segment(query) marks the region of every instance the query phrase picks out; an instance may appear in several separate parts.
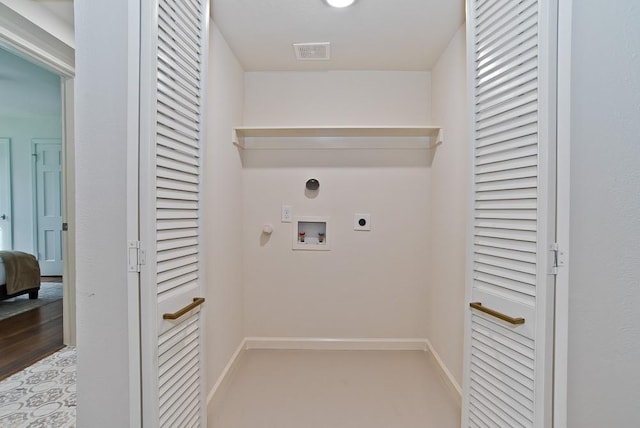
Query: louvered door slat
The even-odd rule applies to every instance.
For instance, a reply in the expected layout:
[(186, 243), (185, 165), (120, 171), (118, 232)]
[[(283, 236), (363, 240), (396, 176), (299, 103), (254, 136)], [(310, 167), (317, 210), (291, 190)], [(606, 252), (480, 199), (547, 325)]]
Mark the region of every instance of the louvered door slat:
[(159, 107), (158, 112), (158, 123), (183, 135), (191, 139), (196, 140), (198, 139), (198, 130), (195, 130), (188, 126), (186, 126), (176, 119), (175, 117), (164, 114), (161, 107)]
[(193, 26), (189, 21), (189, 20), (180, 9), (174, 7), (175, 2), (168, 0), (161, 0), (159, 3), (159, 14), (165, 13), (171, 26), (175, 31), (180, 32), (188, 39), (199, 45), (199, 41), (200, 35), (199, 36), (200, 25)]
[(502, 426), (519, 427), (523, 427), (530, 426), (532, 422), (518, 411), (518, 407), (513, 405), (511, 400), (507, 400), (503, 399), (504, 396), (494, 390), (488, 382), (480, 381), (479, 376), (474, 376), (471, 387), (478, 395), (484, 398), (485, 404), (493, 410), (494, 414), (499, 415), (500, 419), (506, 423)]
[(481, 0), (474, 1), (472, 6), (475, 11), (476, 24), (479, 25), (486, 19), (490, 18), (493, 15), (500, 12), (509, 1), (510, 0), (489, 0), (485, 1)]
[(505, 363), (497, 359), (493, 355), (485, 353), (482, 349), (475, 347), (473, 349), (476, 354), (476, 357), (473, 364), (485, 365), (491, 372), (502, 376), (506, 376), (514, 382), (520, 385), (531, 396), (533, 396), (533, 392), (532, 390), (535, 382), (524, 374)]
[(184, 34), (176, 31), (174, 27), (171, 26), (171, 21), (164, 10), (160, 9), (159, 17), (160, 19), (160, 23), (159, 27), (160, 31), (159, 36), (166, 44), (175, 44), (175, 46), (181, 48), (187, 56), (188, 55), (195, 63), (199, 62), (199, 45), (191, 39), (184, 37)]
[(162, 245), (164, 241), (176, 239), (180, 239), (192, 237), (198, 237), (198, 230), (181, 229), (183, 230), (169, 230), (157, 231), (157, 235), (158, 245)]
[(490, 417), (481, 411), (472, 403), (469, 410), (470, 414), (475, 417), (469, 421), (469, 426), (472, 428), (491, 428), (496, 425), (490, 425), (484, 421), (491, 420)]
[(175, 266), (158, 273), (158, 285), (166, 290), (174, 287), (170, 284), (173, 282), (177, 282), (183, 284), (197, 279), (198, 275), (197, 276), (198, 267), (196, 262), (189, 263), (189, 260), (185, 260), (187, 261), (182, 265)]
[(164, 116), (173, 120), (181, 126), (186, 128), (191, 132), (195, 132), (197, 138), (198, 131), (200, 130), (199, 124), (197, 121), (184, 116), (178, 111), (169, 106), (162, 103), (158, 103), (158, 112)]
[[(197, 185), (199, 182), (199, 178), (197, 172), (198, 168), (168, 158), (158, 157), (157, 162), (157, 177), (173, 181), (174, 181), (176, 185), (184, 183), (185, 184), (192, 184)], [(188, 171), (183, 171), (182, 168), (189, 169)]]
[(181, 401), (169, 401), (170, 404), (163, 407), (160, 416), (160, 427), (172, 428), (180, 425), (178, 423), (184, 411), (198, 405), (197, 403), (198, 397), (200, 393), (199, 388), (199, 382), (187, 386), (183, 392), (181, 391)]
[[(194, 201), (198, 201), (198, 194), (190, 191), (177, 189), (168, 189), (159, 187), (157, 190), (157, 194), (159, 199), (170, 199), (175, 200)], [(188, 186), (190, 183), (179, 183), (175, 186), (181, 185)]]
[[(193, 92), (192, 87), (198, 87), (196, 81), (192, 84), (190, 79), (193, 78), (187, 73), (183, 72), (184, 68), (189, 66), (178, 57), (168, 57), (165, 62), (169, 64), (174, 63), (173, 67), (162, 67), (162, 61), (160, 64), (158, 78), (158, 93), (167, 95), (180, 102), (186, 107), (196, 111), (200, 105), (199, 95)], [(170, 58), (174, 61), (167, 59)]]
[(160, 124), (159, 123), (157, 129), (158, 135), (158, 139), (162, 139), (171, 141), (171, 140), (186, 147), (191, 147), (197, 150), (199, 146), (193, 140), (184, 135), (177, 132), (170, 128), (165, 127)]
[(509, 151), (534, 144), (537, 142), (537, 138), (535, 134), (532, 134), (519, 138), (496, 142), (495, 144), (487, 145), (479, 145), (476, 151), (476, 156), (484, 156), (505, 151)]
[(159, 103), (176, 112), (186, 118), (196, 123), (200, 123), (197, 121), (199, 120), (198, 115), (184, 105), (178, 101), (170, 97), (163, 93), (158, 93), (158, 101)]
[(197, 59), (197, 45), (183, 38), (163, 19), (162, 13), (160, 16), (159, 39), (164, 51), (178, 57), (188, 65), (192, 67), (197, 67), (198, 60)]
[[(527, 145), (523, 145), (507, 150), (494, 151), (489, 153), (480, 153), (480, 150), (476, 151), (476, 156), (477, 158), (476, 165), (484, 165), (494, 163), (503, 162), (515, 159), (520, 159), (527, 158), (532, 159), (530, 165), (537, 165), (537, 161), (536, 157), (537, 153), (537, 147), (534, 141)], [(507, 169), (513, 169), (512, 167)]]
[(519, 51), (522, 52), (534, 47), (536, 40), (536, 28), (533, 27), (519, 34), (514, 38), (503, 44), (498, 46), (492, 46), (479, 52), (477, 65), (479, 70), (485, 67), (495, 63), (510, 53)]
[(478, 310), (470, 310), (467, 322), (465, 376), (465, 425), (471, 427), (544, 427), (547, 413), (543, 392), (549, 372), (546, 368), (548, 350), (540, 340), (549, 327), (545, 316), (537, 316), (547, 310), (546, 254), (552, 207), (548, 184), (553, 169), (545, 164), (553, 136), (548, 115), (552, 105), (547, 91), (552, 91), (549, 66), (555, 57), (541, 30), (550, 31), (551, 26), (541, 25), (541, 19), (553, 23), (552, 0), (468, 0), (468, 61), (473, 103), (473, 187), (470, 279), (469, 283), (471, 300), (512, 317), (524, 316), (525, 324), (513, 325)]
[[(478, 103), (477, 109), (478, 113), (484, 113), (502, 105), (517, 100), (521, 97), (534, 94), (537, 96), (537, 81), (534, 75), (527, 73), (526, 74), (506, 83), (506, 87), (504, 86), (497, 90), (487, 92), (477, 99)], [(529, 100), (529, 102), (534, 100)]]
[(493, 54), (489, 50), (481, 51), (485, 55), (483, 60), (477, 62), (477, 77), (481, 78), (494, 71), (500, 70), (502, 74), (507, 70), (514, 61), (521, 60), (528, 57), (529, 52), (537, 53), (537, 40), (534, 36), (519, 43), (515, 40), (510, 44), (496, 47)]
[[(199, 88), (200, 83), (197, 77), (192, 74), (190, 70), (186, 69), (187, 65), (181, 58), (174, 56), (173, 57), (171, 52), (164, 52), (169, 49), (165, 46), (159, 46), (158, 55), (158, 71), (163, 74), (169, 77), (175, 82), (179, 84), (183, 89), (188, 88)], [(158, 87), (163, 91), (172, 91), (171, 87)], [(193, 111), (197, 114), (197, 109)]]
[[(534, 187), (537, 182), (537, 166), (530, 166), (511, 169), (505, 169), (478, 174), (475, 179), (476, 184), (478, 184), (478, 192), (476, 192), (477, 200), (484, 200), (489, 199), (498, 200), (503, 196), (511, 196), (511, 199), (520, 198), (534, 200), (535, 202), (535, 197), (529, 197), (532, 195), (526, 193), (528, 187)], [(509, 184), (513, 185), (512, 189), (524, 189), (519, 192), (513, 192), (511, 193), (507, 190), (495, 192), (491, 192), (484, 187), (492, 183), (503, 184)], [(514, 187), (524, 185), (527, 187)]]
[[(203, 294), (200, 279), (200, 237), (201, 152), (205, 71), (208, 34), (209, 0), (153, 0), (142, 4), (142, 23), (151, 26), (143, 36), (142, 57), (147, 53), (152, 57), (149, 73), (141, 72), (141, 87), (149, 85), (149, 102), (141, 103), (143, 114), (152, 122), (141, 141), (153, 141), (149, 151), (149, 189), (152, 208), (141, 208), (142, 221), (149, 223), (147, 241), (152, 288), (147, 295), (152, 302), (142, 302), (154, 318), (153, 322), (143, 321), (143, 343), (150, 348), (144, 361), (154, 361), (156, 370), (144, 375), (143, 401), (146, 407), (144, 415), (146, 425), (170, 428), (202, 427), (206, 426), (202, 369), (202, 306), (188, 312), (176, 320), (165, 320), (161, 314), (177, 312)], [(141, 181), (141, 188), (148, 185), (146, 181)]]
[(512, 103), (508, 104), (509, 108), (507, 108), (502, 111), (487, 112), (486, 114), (478, 114), (478, 130), (498, 125), (503, 125), (510, 122), (515, 119), (522, 117), (529, 114), (537, 112), (536, 98), (535, 95), (530, 100), (520, 99), (513, 100)]
[(157, 203), (158, 208), (161, 208), (177, 210), (196, 210), (198, 207), (197, 201), (192, 201), (176, 200), (172, 198), (162, 199), (164, 198), (159, 198)]
[(499, 9), (492, 13), (485, 15), (477, 20), (476, 31), (479, 33), (490, 33), (494, 31), (493, 29), (502, 25), (506, 22), (511, 21), (520, 14), (521, 14), (535, 4), (536, 0), (526, 0), (519, 2), (515, 2), (507, 0), (502, 0), (496, 5)]
[(535, 242), (524, 242), (520, 240), (510, 239), (504, 239), (488, 237), (480, 235), (476, 235), (474, 238), (474, 245), (479, 248), (483, 248), (485, 247), (519, 251), (520, 252), (527, 252), (536, 255), (536, 246)]
[(473, 368), (483, 373), (487, 376), (491, 377), (494, 381), (504, 385), (505, 390), (511, 391), (513, 396), (523, 405), (532, 407), (534, 399), (530, 386), (526, 386), (510, 375), (497, 371), (495, 366), (492, 366), (484, 362), (482, 359), (479, 358), (474, 361)]
[(474, 426), (480, 424), (484, 427), (495, 428), (499, 428), (501, 425), (496, 421), (500, 420), (480, 405), (476, 400), (472, 400), (469, 405), (470, 406), (469, 413), (475, 418), (470, 421), (470, 426)]
[(537, 95), (534, 81), (527, 86), (517, 88), (517, 93), (506, 93), (499, 97), (494, 98), (485, 103), (479, 103), (478, 110), (479, 119), (486, 119), (508, 111), (517, 109), (517, 108), (531, 103), (537, 101)]
[[(172, 397), (162, 394), (163, 389), (168, 390), (174, 386), (179, 387), (184, 384), (184, 377), (188, 374), (190, 369), (198, 367), (198, 361), (193, 357), (197, 357), (198, 339), (197, 330), (189, 336), (190, 340), (181, 340), (176, 346), (171, 348), (168, 352), (175, 353), (172, 357), (163, 362), (164, 353), (160, 355), (161, 369), (165, 366), (169, 366), (165, 371), (161, 371), (160, 376), (161, 380), (160, 385), (160, 403), (161, 405)], [(187, 365), (183, 361), (188, 361)]]
[(200, 354), (199, 313), (196, 313), (160, 335), (158, 339), (158, 385), (159, 415), (159, 426), (168, 428), (172, 427), (183, 426), (180, 417), (182, 409), (198, 406), (198, 395), (200, 391)]
[(493, 246), (486, 246), (480, 245), (476, 243), (476, 250), (478, 254), (494, 256), (495, 257), (510, 260), (514, 260), (527, 263), (534, 264), (536, 263), (536, 255), (534, 251), (533, 253), (510, 249), (503, 246), (491, 247)]
[(492, 419), (497, 422), (497, 427), (515, 427), (519, 428), (524, 426), (514, 417), (514, 411), (505, 410), (507, 407), (504, 403), (500, 403), (498, 399), (480, 386), (475, 380), (471, 382), (470, 389), (473, 393), (474, 398), (477, 404), (483, 408), (493, 416)]
[(516, 115), (508, 120), (506, 120), (493, 126), (481, 126), (481, 128), (476, 130), (478, 139), (483, 139), (489, 137), (493, 137), (501, 140), (509, 138), (511, 132), (518, 132), (527, 131), (525, 135), (529, 135), (527, 125), (535, 125), (538, 120), (537, 112), (533, 112), (522, 116)]
[(535, 286), (535, 281), (536, 279), (534, 274), (530, 274), (488, 263), (483, 263), (480, 261), (475, 262), (475, 268), (476, 272), (490, 274), (498, 277), (520, 282), (531, 286)]
[(529, 425), (533, 422), (533, 412), (531, 409), (532, 402), (522, 402), (515, 398), (520, 398), (508, 386), (498, 381), (492, 376), (490, 374), (486, 373), (474, 366), (472, 369), (474, 376), (474, 378), (478, 379), (478, 384), (488, 391), (508, 408), (515, 410), (517, 414), (516, 417), (524, 426)]
[(200, 19), (198, 16), (198, 9), (194, 8), (190, 8), (188, 3), (186, 3), (182, 0), (168, 0), (168, 4), (173, 8), (173, 10), (178, 12), (182, 20), (191, 28), (200, 29), (201, 26)]
[(494, 31), (482, 32), (482, 35), (476, 41), (476, 52), (480, 53), (484, 50), (499, 46), (505, 43), (511, 38), (529, 29), (537, 24), (537, 0), (534, 5), (519, 15), (514, 17), (510, 20), (505, 20), (501, 25), (489, 30), (496, 30)]
[(522, 63), (519, 68), (514, 68), (492, 80), (487, 79), (480, 85), (476, 82), (476, 87), (474, 88), (477, 92), (476, 102), (483, 100), (483, 97), (489, 97), (501, 92), (511, 89), (525, 82), (537, 79), (537, 68), (536, 70), (537, 61), (535, 57)]
[[(506, 31), (513, 32), (514, 28), (511, 26), (515, 23), (521, 23), (537, 11), (537, 7), (536, 0), (528, 0), (519, 2), (504, 2), (508, 6), (501, 8), (502, 12), (488, 15), (486, 19), (478, 23), (477, 30), (482, 36), (477, 38), (477, 42), (481, 42), (490, 36), (504, 43), (508, 43), (508, 38), (502, 37), (500, 31)], [(521, 25), (521, 30), (528, 27), (525, 25)]]
[(161, 386), (160, 391), (160, 405), (161, 407), (169, 401), (178, 392), (185, 389), (185, 385), (188, 385), (198, 381), (199, 374), (197, 369), (198, 363), (197, 361), (191, 361), (186, 365), (181, 365), (182, 370), (174, 375), (166, 384)]

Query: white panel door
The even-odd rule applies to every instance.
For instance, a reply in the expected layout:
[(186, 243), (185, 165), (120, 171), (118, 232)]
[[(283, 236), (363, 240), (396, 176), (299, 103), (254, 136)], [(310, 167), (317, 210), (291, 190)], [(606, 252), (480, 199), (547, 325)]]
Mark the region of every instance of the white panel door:
[(200, 277), (200, 224), (202, 123), (209, 12), (209, 0), (155, 0), (141, 3), (141, 123), (140, 208), (141, 243), (147, 260), (141, 267), (141, 307), (143, 422), (146, 427), (204, 427), (206, 423), (206, 404), (203, 363), (203, 287)]
[(62, 227), (62, 150), (61, 139), (41, 139), (33, 141), (35, 165), (35, 195), (37, 256), (39, 261), (42, 276), (61, 276), (63, 272)]
[(555, 234), (555, 106), (556, 2), (551, 0), (468, 0), (468, 58), (472, 113), (473, 174), (470, 237), (470, 257), (465, 348), (464, 409), (463, 427), (551, 427), (551, 404), (554, 277), (550, 250)]
[(11, 143), (9, 139), (4, 138), (0, 138), (0, 251), (9, 251), (13, 249), (12, 231), (11, 178)]

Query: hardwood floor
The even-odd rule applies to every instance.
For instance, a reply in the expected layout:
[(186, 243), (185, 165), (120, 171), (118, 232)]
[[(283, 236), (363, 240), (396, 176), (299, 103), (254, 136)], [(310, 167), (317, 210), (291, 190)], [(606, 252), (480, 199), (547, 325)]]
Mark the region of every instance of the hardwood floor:
[(41, 279), (41, 283), (44, 282), (51, 282), (62, 283), (63, 281), (63, 277), (61, 276), (42, 276)]
[(48, 304), (0, 321), (0, 380), (5, 378), (29, 366), (63, 347), (63, 321), (62, 298)]

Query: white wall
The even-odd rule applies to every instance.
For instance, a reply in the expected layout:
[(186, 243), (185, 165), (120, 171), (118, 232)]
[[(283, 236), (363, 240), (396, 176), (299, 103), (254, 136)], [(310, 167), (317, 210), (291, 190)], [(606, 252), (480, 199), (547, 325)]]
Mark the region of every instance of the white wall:
[(592, 0), (573, 1), (572, 67), (571, 218), (570, 258), (568, 420), (570, 427), (593, 428), (606, 426), (617, 427), (636, 426), (640, 396), (640, 261), (640, 118), (640, 6), (636, 0), (608, 2)]
[(204, 213), (203, 236), (204, 248), (203, 263), (206, 294), (206, 323), (207, 391), (211, 389), (244, 336), (242, 265), (242, 176), (240, 156), (230, 140), (232, 127), (242, 124), (242, 110), (244, 79), (244, 72), (215, 24), (212, 23), (210, 34), (209, 81), (207, 105), (207, 137), (203, 167), (203, 189)]
[(465, 28), (464, 24), (457, 32), (432, 71), (432, 100), (433, 122), (444, 127), (444, 144), (437, 148), (431, 168), (432, 190), (430, 204), (430, 259), (434, 266), (429, 277), (428, 312), (428, 337), (445, 364), (458, 382), (462, 383), (464, 324), (465, 269), (466, 249), (469, 152), (468, 131)]
[(17, 56), (0, 48), (0, 63), (2, 67), (0, 71), (0, 92), (2, 96), (0, 106), (0, 137), (11, 139), (13, 234), (13, 249), (35, 254), (34, 236), (35, 208), (33, 202), (33, 173), (32, 140), (37, 138), (42, 139), (60, 139), (62, 135), (61, 94), (60, 77)]
[(129, 361), (127, 266), (127, 201), (128, 87), (128, 65), (127, 0), (117, 0), (106, 2), (76, 2), (76, 122), (76, 212), (77, 250), (76, 255), (77, 277), (77, 390), (78, 394), (77, 427), (129, 427), (129, 412), (137, 397), (129, 397)]
[[(426, 303), (430, 263), (427, 257), (430, 185), (428, 168), (377, 164), (353, 166), (341, 162), (342, 152), (331, 152), (320, 162), (312, 162), (314, 151), (299, 155), (303, 166), (314, 163), (313, 167), (288, 167), (254, 164), (244, 169), (244, 246), (245, 322), (247, 336), (332, 337), (424, 337), (426, 333)], [(245, 100), (245, 125), (386, 125), (429, 124), (430, 73), (375, 72), (269, 73), (246, 73)], [(331, 217), (327, 239), (331, 244), (331, 251), (292, 251), (292, 225), (280, 223), (281, 204), (292, 204), (295, 216), (310, 215)], [(353, 231), (354, 213), (371, 213), (373, 230), (368, 232)], [(315, 199), (305, 195), (305, 181), (312, 177), (320, 180), (320, 191)], [(265, 223), (273, 224), (275, 230), (269, 240), (260, 234)], [(416, 155), (428, 157), (424, 151)]]
[(342, 125), (429, 125), (430, 115), (430, 74), (426, 72), (350, 71), (324, 71), (320, 72), (247, 72), (245, 79), (246, 90), (245, 97), (244, 124), (248, 126), (268, 126), (291, 125), (305, 126)]

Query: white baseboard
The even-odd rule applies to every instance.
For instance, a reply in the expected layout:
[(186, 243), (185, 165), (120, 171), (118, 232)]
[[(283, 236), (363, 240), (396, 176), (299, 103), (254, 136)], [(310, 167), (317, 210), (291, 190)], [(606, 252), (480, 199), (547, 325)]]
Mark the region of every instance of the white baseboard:
[(368, 350), (391, 351), (422, 351), (430, 353), (439, 373), (459, 405), (461, 405), (462, 397), (462, 389), (437, 353), (428, 339), (412, 338), (352, 338), (348, 339), (342, 338), (302, 338), (280, 337), (247, 337), (242, 340), (239, 346), (232, 356), (207, 397), (207, 407), (215, 403), (228, 384), (234, 370), (246, 350), (254, 349), (273, 350)]
[(425, 339), (427, 351), (431, 354), (439, 370), (440, 375), (446, 384), (453, 397), (456, 401), (459, 407), (462, 407), (462, 389), (455, 378), (449, 370), (433, 347), (431, 343), (428, 339)]
[(400, 339), (378, 338), (302, 338), (280, 337), (249, 337), (245, 339), (246, 343), (246, 349), (277, 349), (300, 350), (423, 350), (427, 349), (425, 339)]
[(228, 386), (231, 375), (239, 362), (246, 348), (246, 338), (241, 341), (241, 342), (222, 372), (216, 382), (207, 396), (207, 407), (215, 404), (217, 399), (225, 389)]

